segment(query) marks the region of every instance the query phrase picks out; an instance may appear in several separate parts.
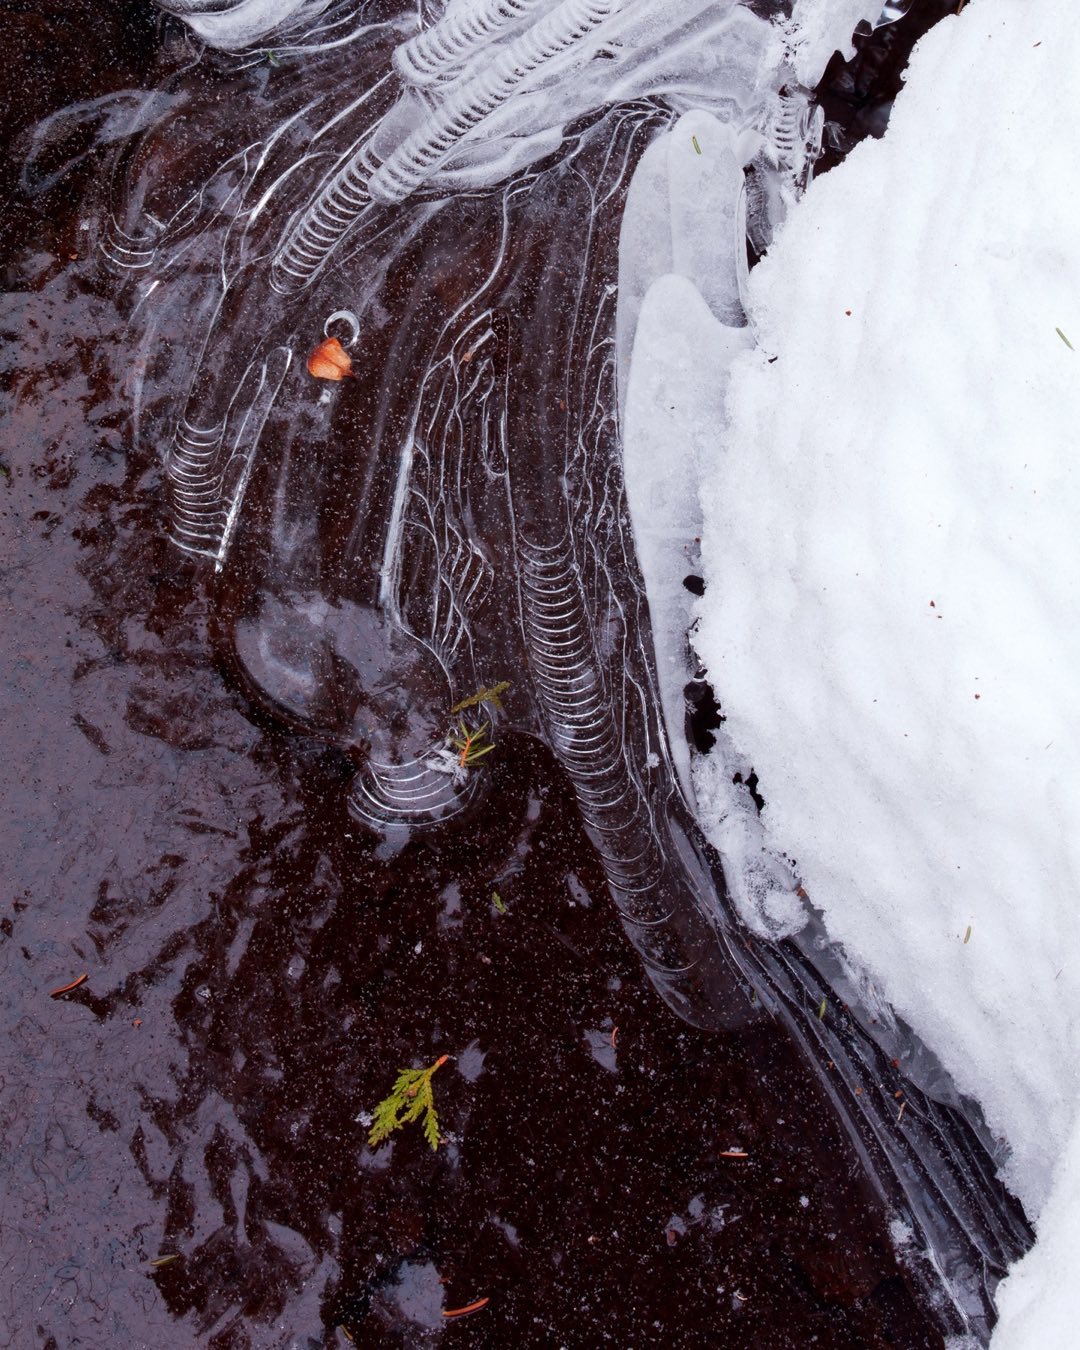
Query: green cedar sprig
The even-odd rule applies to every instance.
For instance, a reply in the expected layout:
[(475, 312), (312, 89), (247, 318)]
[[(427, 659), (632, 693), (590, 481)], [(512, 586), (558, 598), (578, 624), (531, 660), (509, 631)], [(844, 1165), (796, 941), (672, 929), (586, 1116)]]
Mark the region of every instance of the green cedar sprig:
[(456, 714), (486, 702), (492, 703), (498, 711), (503, 711), (503, 706), (500, 695), (511, 688), (510, 682), (503, 680), (490, 687), (482, 687), (475, 693), (463, 699), (451, 708), (451, 715)]
[(427, 1068), (416, 1069), (408, 1068), (400, 1070), (391, 1093), (376, 1106), (368, 1140), (370, 1146), (374, 1148), (386, 1140), (392, 1133), (408, 1124), (419, 1120), (426, 1139), (432, 1149), (437, 1149), (440, 1135), (432, 1088), (432, 1076), (450, 1057), (444, 1054)]

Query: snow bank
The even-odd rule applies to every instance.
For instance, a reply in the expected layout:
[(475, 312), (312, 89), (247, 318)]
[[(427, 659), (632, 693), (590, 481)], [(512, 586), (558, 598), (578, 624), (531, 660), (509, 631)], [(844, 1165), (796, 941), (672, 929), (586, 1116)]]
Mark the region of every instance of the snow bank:
[(855, 50), (850, 38), (858, 25), (874, 24), (885, 5), (885, 0), (798, 0), (789, 26), (792, 65), (798, 79), (809, 88), (815, 87), (834, 51), (838, 50), (849, 60)]
[[(1004, 1318), (994, 1346), (1052, 1348), (1080, 1309), (1068, 1258), (1080, 1242), (1080, 740), (1075, 723), (1080, 679), (1080, 195), (1072, 111), (1080, 97), (1080, 25), (1066, 0), (976, 0), (921, 41), (884, 141), (863, 143), (840, 168), (815, 183), (750, 281), (749, 308), (759, 347), (734, 360), (726, 424), (704, 482), (703, 560), (707, 584), (696, 643), (728, 718), (727, 731), (755, 766), (767, 804), (764, 819), (771, 843), (797, 859), (799, 875), (835, 937), (871, 968), (877, 985), (934, 1049), (1014, 1150), (1008, 1179), (1035, 1215), (1045, 1208), (1040, 1245), (1003, 1288)], [(702, 364), (702, 387), (717, 377)]]

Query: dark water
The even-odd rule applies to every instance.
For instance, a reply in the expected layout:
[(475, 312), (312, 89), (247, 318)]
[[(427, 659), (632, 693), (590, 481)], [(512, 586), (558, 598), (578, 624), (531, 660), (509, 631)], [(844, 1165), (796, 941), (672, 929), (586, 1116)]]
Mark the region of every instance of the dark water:
[[(215, 662), (206, 573), (167, 544), (159, 460), (132, 452), (124, 373), (137, 377), (108, 288), (87, 258), (79, 205), (102, 161), (90, 157), (33, 202), (11, 197), (4, 222), (2, 562), (5, 885), (2, 895), (4, 1192), (0, 1347), (300, 1347), (347, 1344), (342, 1324), (363, 1347), (419, 1346), (438, 1339), (476, 1346), (941, 1346), (939, 1319), (895, 1257), (882, 1213), (826, 1100), (791, 1043), (771, 1028), (728, 1038), (684, 1026), (656, 996), (618, 922), (567, 784), (550, 755), (530, 739), (502, 740), (484, 813), (441, 825), (385, 859), (344, 809), (349, 766), (332, 749), (262, 720)], [(23, 128), (54, 108), (147, 79), (155, 25), (141, 7), (6, 5), (5, 139), (16, 162)], [(434, 1080), (445, 1144), (434, 1154), (412, 1130), (372, 1152), (364, 1119), (403, 1065), (428, 1063), (452, 1055)], [(485, 1297), (489, 1304), (461, 1321), (441, 1315)], [(85, 973), (87, 982), (56, 1000), (48, 992)]]

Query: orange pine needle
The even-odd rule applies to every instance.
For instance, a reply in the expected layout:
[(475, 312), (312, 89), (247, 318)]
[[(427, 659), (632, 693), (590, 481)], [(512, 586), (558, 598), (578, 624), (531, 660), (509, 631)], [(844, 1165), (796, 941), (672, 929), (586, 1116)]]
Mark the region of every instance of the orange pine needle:
[(307, 367), (309, 374), (316, 378), (331, 381), (340, 381), (352, 374), (352, 360), (338, 339), (332, 337), (326, 339), (317, 346), (308, 358)]
[(56, 998), (75, 989), (87, 981), (88, 975), (84, 973), (70, 982), (56, 989), (50, 991), (50, 997)]
[(719, 1156), (726, 1158), (746, 1159), (749, 1155), (746, 1151), (734, 1149), (721, 1152)]
[(485, 1297), (461, 1308), (450, 1310), (442, 1310), (442, 1317), (447, 1319), (465, 1316), (479, 1310), (488, 1304), (490, 1300), (489, 1297)]
[(475, 733), (471, 733), (466, 736), (464, 744), (460, 754), (459, 763), (460, 767), (464, 768), (467, 762), (469, 752), (474, 739), (475, 739)]
[(616, 1043), (619, 1027), (614, 1026), (611, 1035), (611, 1046), (614, 1050), (616, 1047)]

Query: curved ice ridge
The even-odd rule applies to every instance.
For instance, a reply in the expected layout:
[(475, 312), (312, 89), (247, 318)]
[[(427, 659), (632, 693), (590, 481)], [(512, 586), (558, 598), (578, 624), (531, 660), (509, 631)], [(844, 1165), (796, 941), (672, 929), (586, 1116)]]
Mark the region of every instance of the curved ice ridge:
[[(424, 122), (381, 163), (371, 142), (364, 143), (303, 215), (275, 258), (271, 281), (280, 291), (311, 280), (343, 237), (374, 202), (388, 207), (404, 200), (422, 186), (449, 157), (459, 142), (513, 96), (543, 65), (581, 41), (621, 7), (625, 0), (561, 0), (560, 4), (502, 51), (487, 70), (449, 91)], [(456, 40), (455, 56), (478, 44), (502, 25), (492, 21), (453, 28), (452, 35)]]
[(417, 87), (430, 85), (447, 76), (470, 52), (507, 27), (548, 4), (551, 0), (480, 0), (475, 5), (458, 5), (450, 10), (435, 24), (400, 46), (393, 57), (395, 68), (405, 81)]
[(331, 4), (333, 0), (157, 0), (160, 6), (184, 19), (200, 37), (215, 47), (241, 48), (261, 39), (292, 19), (317, 16)]
[(621, 8), (626, 0), (562, 0), (555, 10), (537, 22), (496, 57), (490, 68), (447, 96), (427, 122), (410, 135), (373, 175), (368, 185), (371, 198), (386, 204), (398, 203), (417, 189), (448, 157), (455, 144), (500, 107), (547, 62), (578, 43)]
[(353, 781), (349, 797), (349, 809), (353, 815), (379, 830), (388, 826), (425, 824), (447, 819), (464, 809), (475, 795), (476, 778), (465, 777), (463, 783), (433, 765), (429, 757), (400, 764), (382, 763), (369, 759), (361, 767)]

